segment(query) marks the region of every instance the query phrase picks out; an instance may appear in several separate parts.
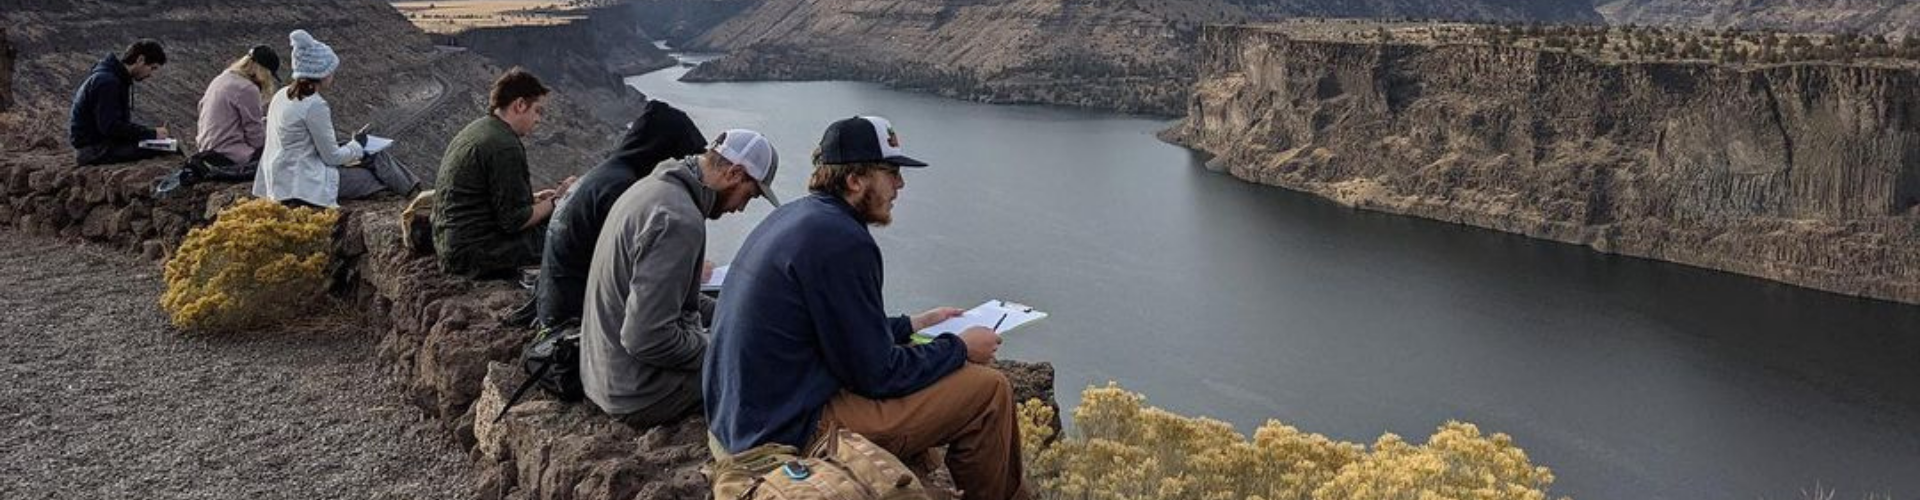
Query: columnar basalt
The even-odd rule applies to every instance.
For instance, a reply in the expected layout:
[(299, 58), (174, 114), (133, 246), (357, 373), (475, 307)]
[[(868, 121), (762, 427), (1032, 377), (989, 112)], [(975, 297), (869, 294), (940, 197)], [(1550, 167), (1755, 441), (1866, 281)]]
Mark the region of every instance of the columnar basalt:
[(1502, 230), (1620, 253), (1751, 275), (1841, 293), (1920, 304), (1920, 94), (1920, 71), (1908, 65), (1799, 64), (1726, 66), (1700, 62), (1603, 62), (1568, 53), (1492, 45), (1416, 45), (1315, 41), (1269, 25), (1208, 28), (1202, 37), (1201, 78), (1185, 118), (1162, 137), (1215, 154), (1214, 165), (1247, 180), (1315, 193), (1345, 204)]

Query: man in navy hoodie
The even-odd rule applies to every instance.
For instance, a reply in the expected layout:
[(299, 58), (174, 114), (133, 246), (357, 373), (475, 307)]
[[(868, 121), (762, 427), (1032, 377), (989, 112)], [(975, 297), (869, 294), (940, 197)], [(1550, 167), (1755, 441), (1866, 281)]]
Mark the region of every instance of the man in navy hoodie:
[(167, 57), (163, 47), (157, 40), (143, 39), (131, 45), (119, 57), (109, 55), (95, 66), (77, 91), (73, 99), (70, 117), (70, 143), (75, 149), (79, 165), (98, 165), (131, 162), (163, 155), (164, 151), (140, 148), (139, 141), (168, 138), (165, 127), (153, 128), (132, 121), (133, 85), (151, 77), (167, 63)]
[(722, 291), (703, 372), (706, 414), (720, 453), (735, 455), (761, 446), (782, 446), (815, 454), (838, 429), (854, 431), (910, 463), (934, 446), (948, 446), (947, 464), (966, 500), (1026, 499), (1015, 404), (1007, 377), (989, 366), (998, 347), (999, 335), (984, 326), (944, 335), (923, 345), (911, 345), (912, 333), (961, 313), (957, 308), (939, 308), (919, 315), (887, 317), (882, 298), (882, 257), (868, 227), (891, 223), (893, 202), (905, 184), (900, 168), (927, 165), (904, 155), (889, 122), (880, 117), (855, 117), (833, 123), (823, 137), (808, 184), (810, 196), (782, 205), (754, 229), (739, 248)]

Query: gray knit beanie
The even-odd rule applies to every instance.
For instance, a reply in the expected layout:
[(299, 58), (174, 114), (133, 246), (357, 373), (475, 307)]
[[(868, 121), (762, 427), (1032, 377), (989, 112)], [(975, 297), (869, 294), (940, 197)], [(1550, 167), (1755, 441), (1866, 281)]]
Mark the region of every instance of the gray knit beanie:
[(323, 79), (331, 75), (339, 65), (339, 58), (329, 46), (316, 40), (306, 30), (294, 30), (290, 35), (292, 46), (293, 69), (292, 74), (293, 78)]

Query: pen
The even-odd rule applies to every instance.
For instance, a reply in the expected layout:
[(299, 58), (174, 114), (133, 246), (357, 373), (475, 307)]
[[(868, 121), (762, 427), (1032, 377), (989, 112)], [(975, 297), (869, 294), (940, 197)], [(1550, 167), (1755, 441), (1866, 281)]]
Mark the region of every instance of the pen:
[(993, 331), (997, 332), (1001, 325), (1007, 317), (1007, 314), (1003, 313), (1002, 317), (995, 324), (992, 329)]

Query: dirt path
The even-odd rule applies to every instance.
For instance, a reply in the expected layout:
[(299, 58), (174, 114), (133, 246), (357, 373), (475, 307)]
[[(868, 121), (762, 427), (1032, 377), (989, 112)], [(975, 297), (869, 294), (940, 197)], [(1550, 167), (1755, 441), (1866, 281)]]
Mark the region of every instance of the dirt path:
[(0, 230), (0, 498), (467, 498), (474, 475), (462, 451), (382, 382), (373, 360), (374, 337), (342, 318), (322, 318), (284, 329), (213, 338), (186, 337), (172, 331), (155, 304), (162, 286), (159, 267), (115, 250), (80, 246)]

